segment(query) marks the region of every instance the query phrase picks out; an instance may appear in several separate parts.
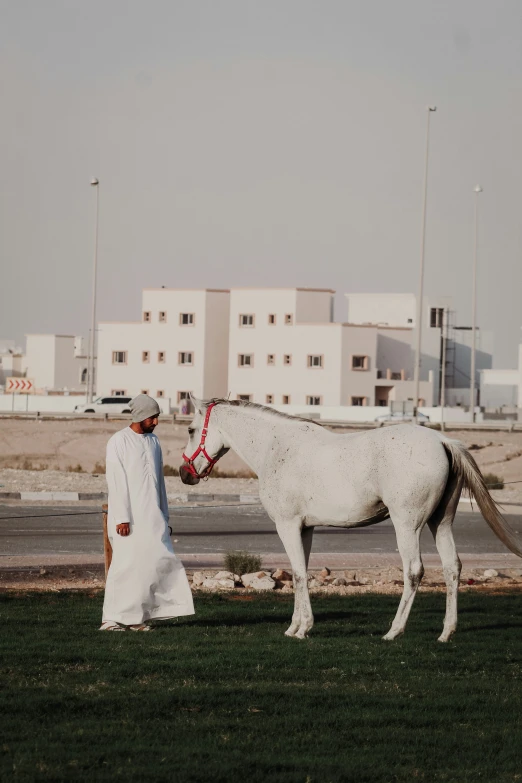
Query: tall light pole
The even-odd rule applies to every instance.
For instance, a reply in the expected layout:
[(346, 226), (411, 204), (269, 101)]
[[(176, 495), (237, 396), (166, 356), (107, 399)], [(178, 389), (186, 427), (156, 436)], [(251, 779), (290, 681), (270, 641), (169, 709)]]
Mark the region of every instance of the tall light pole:
[(427, 113), (426, 142), (424, 181), (422, 219), (420, 268), (419, 283), (417, 303), (417, 337), (414, 376), (414, 411), (416, 420), (418, 421), (418, 414), (420, 382), (421, 348), (422, 326), (423, 302), (424, 270), (425, 248), (428, 177), (429, 147), (430, 120), (431, 116), (436, 110), (436, 106), (427, 106)]
[(476, 359), (476, 323), (477, 277), (478, 236), (478, 211), (479, 195), (483, 190), (481, 186), (477, 185), (474, 189), (475, 197), (474, 234), (473, 251), (474, 249), (473, 260), (472, 291), (472, 329), (471, 350), (470, 393), (470, 409), (472, 414), (471, 419), (475, 423), (475, 371)]
[(444, 419), (445, 403), (446, 370), (447, 340), (448, 317), (449, 309), (444, 308), (442, 316), (442, 327), (441, 331), (442, 337), (442, 355), (441, 378), (440, 403), (441, 411), (441, 431), (445, 431), (445, 423)]
[(87, 402), (92, 404), (94, 389), (95, 348), (96, 318), (97, 273), (98, 235), (99, 207), (99, 180), (96, 178), (92, 178), (90, 185), (95, 188), (96, 194), (95, 223), (94, 251), (93, 272), (92, 303), (92, 309), (91, 328), (89, 338), (88, 366), (87, 375)]

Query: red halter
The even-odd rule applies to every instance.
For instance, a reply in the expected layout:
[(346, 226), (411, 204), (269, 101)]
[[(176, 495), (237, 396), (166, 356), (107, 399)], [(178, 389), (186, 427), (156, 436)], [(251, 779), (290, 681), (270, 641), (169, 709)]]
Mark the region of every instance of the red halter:
[[(212, 408), (215, 407), (216, 403), (211, 403), (207, 409), (203, 427), (201, 433), (200, 443), (197, 449), (189, 459), (184, 452), (183, 455), (183, 459), (187, 464), (186, 469), (193, 475), (201, 479), (208, 478), (214, 466), (217, 462), (219, 458), (213, 459), (209, 456), (205, 448), (205, 443), (208, 431), (208, 425)], [(200, 453), (207, 459), (208, 464), (202, 473), (198, 473), (194, 466), (194, 461)]]

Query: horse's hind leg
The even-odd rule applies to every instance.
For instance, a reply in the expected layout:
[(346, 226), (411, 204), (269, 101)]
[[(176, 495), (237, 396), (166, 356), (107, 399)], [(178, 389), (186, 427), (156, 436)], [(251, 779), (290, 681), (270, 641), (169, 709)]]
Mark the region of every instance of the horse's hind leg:
[(395, 522), (392, 514), (392, 521), (396, 530), (398, 548), (402, 559), (404, 581), (403, 594), (397, 612), (389, 632), (382, 639), (391, 641), (404, 632), (407, 621), (413, 602), (416, 593), (424, 572), (420, 551), (420, 536), (422, 525), (415, 527)]
[(443, 630), (439, 640), (447, 643), (457, 628), (457, 600), (461, 563), (456, 550), (453, 534), (452, 527), (462, 488), (462, 483), (456, 476), (450, 476), (447, 487), (441, 502), (428, 523), (436, 544), (442, 563), (444, 576), (447, 588), (446, 612)]

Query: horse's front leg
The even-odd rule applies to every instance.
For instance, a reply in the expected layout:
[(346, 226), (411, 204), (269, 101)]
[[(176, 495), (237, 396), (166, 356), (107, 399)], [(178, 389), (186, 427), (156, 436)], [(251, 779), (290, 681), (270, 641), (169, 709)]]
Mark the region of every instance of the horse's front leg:
[(294, 612), (291, 624), (285, 635), (304, 638), (313, 626), (313, 617), (308, 590), (306, 557), (301, 534), (302, 521), (299, 517), (293, 519), (276, 522), (276, 529), (290, 561), (293, 573), (294, 593)]

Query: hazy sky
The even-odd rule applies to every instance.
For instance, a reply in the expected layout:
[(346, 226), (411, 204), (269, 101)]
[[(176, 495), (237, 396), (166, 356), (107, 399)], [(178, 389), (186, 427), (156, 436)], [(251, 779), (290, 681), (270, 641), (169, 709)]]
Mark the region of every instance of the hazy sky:
[(426, 293), (454, 294), (461, 324), (470, 320), (474, 185), (485, 187), (480, 197), (479, 324), (495, 331), (495, 366), (515, 365), (522, 320), (522, 2), (518, 0), (133, 0), (0, 0), (1, 191), (0, 196), (0, 336), (21, 339), (26, 332), (87, 333), (90, 311), (94, 210), (93, 175), (100, 179), (99, 320), (139, 319), (141, 287), (319, 286), (338, 290), (337, 318), (344, 318), (343, 291), (417, 291), (426, 104), (438, 105), (432, 124), (426, 256)]

